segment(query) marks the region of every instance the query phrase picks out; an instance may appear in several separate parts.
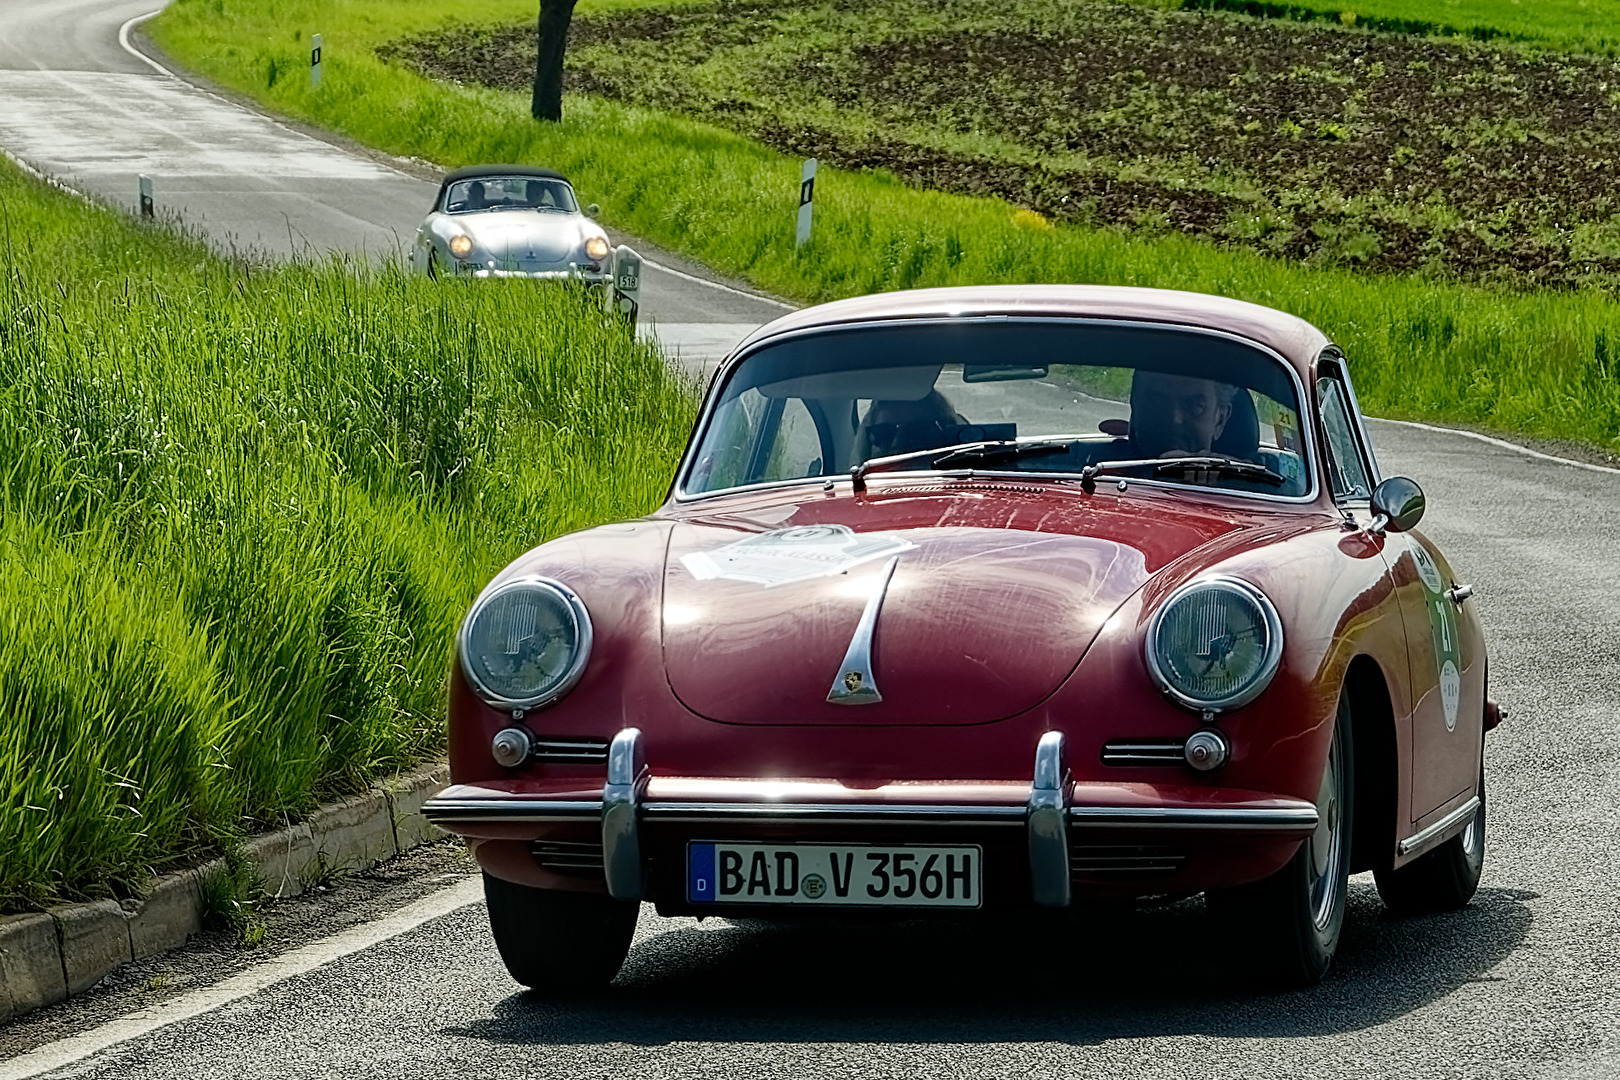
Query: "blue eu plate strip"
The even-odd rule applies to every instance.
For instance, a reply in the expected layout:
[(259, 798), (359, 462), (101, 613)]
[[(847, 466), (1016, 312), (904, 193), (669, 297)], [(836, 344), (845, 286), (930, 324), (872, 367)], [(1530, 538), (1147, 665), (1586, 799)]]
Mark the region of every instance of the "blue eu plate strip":
[(716, 864), (715, 845), (711, 843), (691, 843), (688, 848), (689, 873), (688, 878), (688, 901), (694, 903), (710, 903), (716, 901)]

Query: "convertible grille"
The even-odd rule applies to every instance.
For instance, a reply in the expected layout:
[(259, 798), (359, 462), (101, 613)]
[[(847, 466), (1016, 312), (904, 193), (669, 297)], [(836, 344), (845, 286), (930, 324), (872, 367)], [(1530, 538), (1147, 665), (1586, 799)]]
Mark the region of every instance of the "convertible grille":
[(1118, 767), (1180, 765), (1185, 763), (1185, 740), (1176, 738), (1149, 738), (1147, 739), (1119, 740), (1108, 742), (1103, 748), (1101, 758), (1103, 764)]
[(1074, 845), (1070, 851), (1071, 875), (1078, 877), (1147, 877), (1171, 873), (1179, 869), (1185, 861), (1186, 855), (1183, 849), (1161, 846), (1119, 845)]
[(603, 850), (600, 842), (537, 841), (531, 844), (530, 851), (536, 862), (542, 867), (553, 871), (577, 873), (583, 871), (601, 873), (603, 869)]
[(532, 742), (532, 759), (540, 762), (582, 764), (597, 764), (605, 766), (608, 754), (608, 740), (592, 738), (553, 738), (538, 736)]

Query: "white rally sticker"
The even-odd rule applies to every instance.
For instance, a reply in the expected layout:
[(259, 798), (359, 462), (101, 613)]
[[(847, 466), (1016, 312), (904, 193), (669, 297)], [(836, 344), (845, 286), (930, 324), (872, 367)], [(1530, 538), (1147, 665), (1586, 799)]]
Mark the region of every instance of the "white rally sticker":
[(1456, 621), (1451, 601), (1443, 596), (1444, 584), (1437, 564), (1423, 544), (1415, 540), (1410, 544), (1414, 562), (1420, 577), (1431, 595), (1426, 602), (1430, 618), (1444, 721), (1448, 731), (1455, 730), (1460, 700), (1461, 682), (1457, 664), (1458, 646)]
[(1438, 594), (1443, 591), (1443, 582), (1438, 568), (1430, 554), (1421, 543), (1413, 542), (1411, 548), (1418, 573), (1421, 578), (1431, 593)]
[(697, 580), (721, 579), (748, 582), (769, 587), (843, 572), (855, 566), (913, 548), (912, 543), (885, 533), (858, 534), (843, 524), (792, 527), (763, 533), (705, 552), (693, 552), (682, 556), (682, 563)]
[(1446, 724), (1448, 732), (1455, 730), (1461, 688), (1459, 672), (1453, 660), (1447, 659), (1442, 666), (1440, 672), (1439, 683)]

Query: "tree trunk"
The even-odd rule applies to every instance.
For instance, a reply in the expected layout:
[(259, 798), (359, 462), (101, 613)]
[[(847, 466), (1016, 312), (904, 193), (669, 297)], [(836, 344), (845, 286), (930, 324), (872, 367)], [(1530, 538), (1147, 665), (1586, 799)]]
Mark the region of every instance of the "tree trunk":
[(560, 121), (564, 55), (567, 36), (576, 0), (541, 0), (537, 27), (538, 51), (531, 110), (535, 120)]

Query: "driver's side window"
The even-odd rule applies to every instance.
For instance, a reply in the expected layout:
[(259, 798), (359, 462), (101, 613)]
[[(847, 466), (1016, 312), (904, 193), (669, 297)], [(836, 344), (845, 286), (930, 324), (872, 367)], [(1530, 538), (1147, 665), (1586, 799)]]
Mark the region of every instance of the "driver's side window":
[(1328, 376), (1317, 379), (1317, 393), (1323, 428), (1326, 438), (1325, 452), (1330, 483), (1336, 501), (1364, 500), (1371, 496), (1370, 474), (1356, 438), (1345, 387), (1339, 379)]

